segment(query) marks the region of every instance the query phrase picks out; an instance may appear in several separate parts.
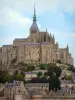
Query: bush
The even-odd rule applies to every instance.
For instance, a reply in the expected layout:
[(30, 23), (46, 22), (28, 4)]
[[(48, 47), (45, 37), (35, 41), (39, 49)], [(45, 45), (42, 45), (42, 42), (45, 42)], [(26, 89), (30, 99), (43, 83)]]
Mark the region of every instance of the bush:
[(40, 77), (40, 83), (48, 83), (48, 81), (46, 77), (42, 77), (41, 79)]
[(48, 64), (40, 64), (40, 69), (46, 69), (48, 66)]
[(71, 80), (71, 75), (65, 75), (65, 80)]
[(42, 76), (42, 72), (38, 72), (37, 75), (38, 77)]

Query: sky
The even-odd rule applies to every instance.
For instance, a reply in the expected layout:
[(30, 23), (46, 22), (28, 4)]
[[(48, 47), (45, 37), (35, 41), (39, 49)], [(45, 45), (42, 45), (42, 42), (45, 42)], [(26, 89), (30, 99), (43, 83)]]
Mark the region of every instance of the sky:
[(53, 35), (54, 33), (56, 41), (59, 43), (59, 47), (61, 48), (65, 48), (67, 45), (68, 43), (69, 47), (69, 51), (72, 55), (74, 59), (74, 66), (75, 64), (75, 0), (0, 0), (0, 48), (2, 45), (11, 44), (12, 44), (14, 39), (17, 38), (25, 38), (29, 36), (29, 29), (32, 23), (33, 16), (34, 2), (35, 2), (36, 11), (37, 21), (38, 26), (41, 32), (42, 31), (46, 31), (46, 30)]

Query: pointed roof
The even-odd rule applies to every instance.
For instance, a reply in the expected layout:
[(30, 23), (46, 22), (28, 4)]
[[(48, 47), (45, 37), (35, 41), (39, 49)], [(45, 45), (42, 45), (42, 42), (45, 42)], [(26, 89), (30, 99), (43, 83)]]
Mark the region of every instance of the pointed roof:
[(33, 22), (31, 26), (30, 30), (34, 30), (39, 31), (39, 29), (36, 22), (36, 13), (35, 6), (35, 2), (34, 5), (34, 13), (33, 18)]

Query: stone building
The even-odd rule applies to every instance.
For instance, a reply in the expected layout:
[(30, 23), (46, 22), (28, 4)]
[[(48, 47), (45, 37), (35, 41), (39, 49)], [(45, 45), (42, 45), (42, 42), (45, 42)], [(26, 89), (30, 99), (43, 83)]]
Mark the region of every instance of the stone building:
[(1, 92), (0, 90), (0, 100), (25, 100), (25, 99), (29, 100), (30, 98), (29, 93), (23, 83), (24, 82), (19, 81), (15, 81), (12, 83), (6, 83), (5, 86)]
[(35, 8), (34, 6), (34, 11), (33, 22), (30, 28), (29, 33), (30, 33), (28, 37), (29, 38), (19, 38), (14, 40), (12, 45), (3, 45), (0, 49), (0, 64), (3, 65), (10, 65), (13, 59), (16, 59), (16, 62), (19, 63), (19, 62), (30, 63), (37, 64), (42, 63), (46, 64), (51, 63), (56, 63), (59, 59), (62, 63), (66, 63), (72, 65), (73, 65), (73, 59), (70, 53), (69, 54), (69, 49), (68, 44), (66, 48), (59, 48), (58, 42), (57, 44), (55, 41), (55, 39), (54, 34), (52, 37), (51, 33), (47, 32), (47, 30), (44, 32), (40, 31), (37, 24), (36, 19), (36, 15)]

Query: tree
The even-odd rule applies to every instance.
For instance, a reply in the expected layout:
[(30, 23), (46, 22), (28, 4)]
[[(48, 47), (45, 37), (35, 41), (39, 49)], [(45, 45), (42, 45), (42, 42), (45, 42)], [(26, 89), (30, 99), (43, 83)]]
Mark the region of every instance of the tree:
[(53, 75), (54, 70), (54, 66), (52, 65), (50, 65), (47, 69), (48, 76), (52, 77)]
[(61, 71), (60, 67), (55, 66), (54, 68), (54, 72), (55, 72), (57, 77), (59, 77), (62, 71)]
[(8, 71), (6, 70), (2, 71), (0, 71), (0, 83), (4, 83), (8, 81), (10, 77)]
[(18, 74), (18, 70), (15, 70), (14, 75), (17, 75)]
[(27, 71), (32, 71), (36, 68), (32, 65), (31, 64), (27, 65)]
[(18, 71), (19, 70), (16, 70), (13, 76), (13, 80), (14, 80), (24, 81), (25, 79), (24, 80), (25, 75), (23, 71), (22, 70), (19, 74)]
[(24, 81), (24, 77), (20, 74), (16, 74), (18, 75), (14, 75), (14, 80)]
[(40, 79), (40, 83), (48, 83), (48, 81), (46, 77), (45, 76), (41, 78)]
[(48, 64), (40, 64), (40, 69), (44, 69), (43, 70), (47, 68), (48, 66)]
[(49, 78), (48, 82), (49, 80), (49, 90), (53, 90), (57, 91), (57, 89), (60, 89), (60, 82), (58, 77), (53, 75), (51, 78)]
[(9, 75), (8, 83), (9, 82), (13, 82), (14, 78), (13, 75)]
[(37, 78), (38, 77), (42, 76), (42, 72), (38, 72), (37, 74)]
[(20, 73), (24, 78), (25, 76), (25, 75), (23, 71), (21, 71)]
[(46, 72), (45, 71), (44, 76), (48, 76), (48, 73)]
[(58, 67), (54, 64), (49, 64), (49, 67), (47, 69), (48, 76), (52, 77), (55, 73), (57, 77), (59, 77), (61, 73), (61, 71), (60, 67)]

